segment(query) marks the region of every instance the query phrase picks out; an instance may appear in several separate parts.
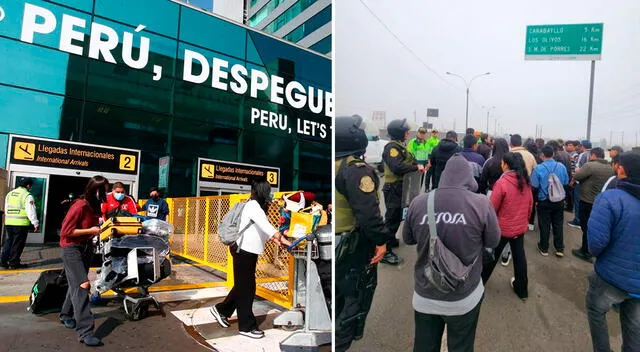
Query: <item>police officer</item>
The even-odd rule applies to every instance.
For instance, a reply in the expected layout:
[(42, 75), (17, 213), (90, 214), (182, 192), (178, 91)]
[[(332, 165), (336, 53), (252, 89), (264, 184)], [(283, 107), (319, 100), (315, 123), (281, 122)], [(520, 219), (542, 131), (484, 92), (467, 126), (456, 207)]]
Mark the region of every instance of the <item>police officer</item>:
[(387, 244), (387, 251), (381, 263), (393, 265), (398, 265), (402, 261), (392, 250), (392, 245), (398, 240), (394, 237), (402, 220), (402, 204), (403, 178), (404, 174), (418, 170), (424, 173), (424, 166), (417, 164), (413, 155), (405, 148), (405, 142), (408, 138), (410, 128), (405, 118), (404, 120), (394, 120), (389, 123), (387, 127), (388, 134), (392, 140), (385, 146), (382, 157), (384, 164), (384, 170), (385, 184), (383, 188), (386, 209), (385, 222), (388, 231), (392, 238)]
[(19, 181), (19, 187), (8, 193), (5, 200), (5, 227), (7, 235), (0, 260), (0, 265), (5, 268), (16, 269), (27, 267), (25, 264), (20, 263), (20, 258), (25, 246), (31, 224), (35, 228), (34, 232), (39, 232), (39, 222), (37, 218), (35, 203), (33, 198), (30, 192), (33, 182), (30, 178), (24, 178)]
[(335, 182), (335, 208), (334, 217), (336, 237), (336, 276), (335, 297), (336, 319), (336, 352), (346, 351), (354, 340), (360, 339), (363, 335), (365, 321), (371, 305), (377, 281), (377, 264), (386, 252), (386, 244), (390, 238), (380, 214), (378, 191), (379, 182), (374, 169), (364, 162), (363, 157), (369, 141), (361, 125), (363, 119), (359, 116), (335, 118), (335, 151), (336, 155), (335, 166), (336, 175)]

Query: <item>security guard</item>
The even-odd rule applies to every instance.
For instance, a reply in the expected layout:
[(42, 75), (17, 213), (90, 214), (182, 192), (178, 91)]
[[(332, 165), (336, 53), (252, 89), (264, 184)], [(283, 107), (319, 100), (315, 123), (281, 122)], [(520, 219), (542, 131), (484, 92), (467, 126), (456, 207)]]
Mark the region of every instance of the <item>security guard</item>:
[(392, 140), (385, 146), (382, 157), (384, 164), (384, 170), (385, 184), (383, 188), (386, 209), (385, 222), (388, 231), (392, 238), (387, 244), (387, 252), (382, 260), (382, 263), (393, 265), (398, 265), (402, 261), (392, 250), (393, 242), (397, 241), (395, 237), (397, 231), (402, 221), (402, 204), (403, 178), (404, 174), (418, 170), (424, 172), (424, 166), (417, 164), (414, 156), (405, 148), (405, 142), (408, 138), (410, 128), (405, 118), (404, 120), (394, 120), (389, 123), (387, 127), (388, 134)]
[(364, 162), (363, 157), (369, 141), (361, 125), (363, 119), (357, 115), (352, 117), (338, 117), (335, 121), (335, 148), (336, 154), (335, 169), (336, 173), (335, 186), (335, 203), (336, 260), (335, 264), (336, 272), (335, 300), (336, 316), (336, 352), (346, 351), (354, 340), (362, 338), (367, 315), (370, 308), (377, 283), (377, 264), (385, 254), (389, 236), (380, 213), (378, 194), (379, 181), (373, 168)]
[(37, 218), (35, 203), (30, 191), (33, 184), (32, 178), (24, 178), (19, 181), (19, 187), (8, 193), (5, 200), (5, 227), (7, 235), (0, 260), (0, 266), (12, 269), (26, 268), (25, 264), (20, 263), (20, 258), (25, 246), (30, 226), (33, 225), (35, 229), (34, 232), (39, 232), (39, 222)]

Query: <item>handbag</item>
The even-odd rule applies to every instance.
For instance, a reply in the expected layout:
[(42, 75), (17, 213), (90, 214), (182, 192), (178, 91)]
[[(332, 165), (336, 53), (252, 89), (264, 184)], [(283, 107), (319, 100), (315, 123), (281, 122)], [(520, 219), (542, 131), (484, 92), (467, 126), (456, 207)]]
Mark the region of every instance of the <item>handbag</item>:
[(464, 285), (468, 279), (474, 264), (478, 261), (478, 255), (470, 265), (465, 265), (456, 254), (449, 250), (439, 238), (437, 234), (435, 216), (435, 194), (436, 190), (427, 194), (427, 212), (429, 227), (429, 245), (427, 262), (424, 270), (424, 274), (430, 284), (443, 293), (448, 293), (453, 292)]

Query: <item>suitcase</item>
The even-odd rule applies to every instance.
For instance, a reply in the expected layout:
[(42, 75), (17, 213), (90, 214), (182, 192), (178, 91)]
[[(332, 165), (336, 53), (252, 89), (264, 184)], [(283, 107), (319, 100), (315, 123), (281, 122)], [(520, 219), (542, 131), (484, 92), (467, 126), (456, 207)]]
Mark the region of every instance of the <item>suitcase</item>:
[(102, 241), (108, 240), (111, 236), (130, 235), (135, 235), (143, 233), (142, 224), (142, 219), (135, 217), (114, 217), (109, 219), (101, 226), (101, 230), (100, 239)]
[(68, 288), (67, 279), (63, 269), (58, 269), (54, 270), (48, 270), (41, 273), (38, 279), (32, 288), (29, 298), (29, 305), (26, 309), (33, 314), (45, 314), (60, 311), (65, 300)]

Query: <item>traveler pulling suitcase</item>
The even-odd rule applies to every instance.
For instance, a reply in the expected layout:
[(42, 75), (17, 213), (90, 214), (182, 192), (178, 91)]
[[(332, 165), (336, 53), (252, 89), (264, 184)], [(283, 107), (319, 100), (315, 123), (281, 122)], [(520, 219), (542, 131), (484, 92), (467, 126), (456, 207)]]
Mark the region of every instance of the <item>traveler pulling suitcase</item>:
[(60, 311), (64, 302), (67, 293), (68, 287), (67, 279), (63, 269), (57, 269), (55, 270), (49, 270), (42, 272), (34, 285), (33, 285), (29, 299), (29, 305), (26, 309), (33, 314), (43, 314)]

